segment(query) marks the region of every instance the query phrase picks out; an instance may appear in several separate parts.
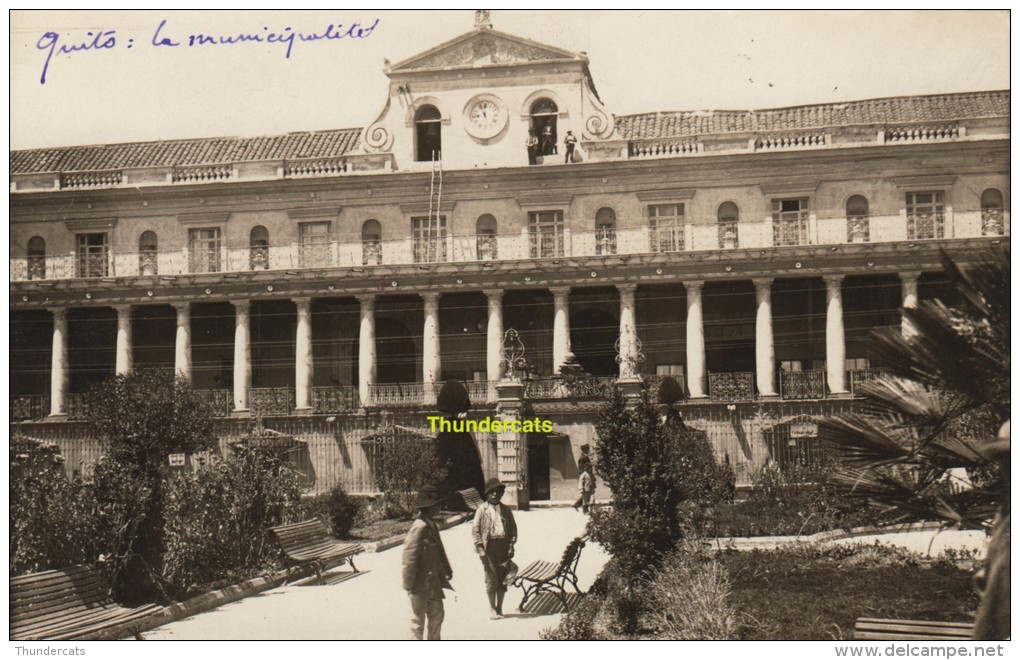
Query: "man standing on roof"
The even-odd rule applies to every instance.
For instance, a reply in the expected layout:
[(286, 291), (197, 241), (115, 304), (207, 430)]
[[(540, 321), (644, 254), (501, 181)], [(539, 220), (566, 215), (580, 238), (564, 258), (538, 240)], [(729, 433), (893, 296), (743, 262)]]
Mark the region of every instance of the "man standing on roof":
[(439, 515), (444, 498), (439, 489), (433, 486), (426, 486), (416, 495), (415, 507), (419, 513), (405, 537), (402, 561), (402, 586), (409, 595), (412, 612), (411, 625), (411, 639), (422, 640), (427, 619), (428, 640), (441, 640), (441, 628), (444, 618), (443, 589), (453, 589), (450, 582), (453, 574), (434, 517)]
[(528, 153), (529, 165), (535, 165), (537, 162), (537, 156), (539, 141), (533, 129), (529, 129), (529, 134), (526, 143), (527, 151)]
[(564, 142), (566, 150), (565, 151), (565, 163), (574, 163), (574, 151), (577, 141), (576, 137), (572, 135), (572, 131), (568, 130), (565, 137)]

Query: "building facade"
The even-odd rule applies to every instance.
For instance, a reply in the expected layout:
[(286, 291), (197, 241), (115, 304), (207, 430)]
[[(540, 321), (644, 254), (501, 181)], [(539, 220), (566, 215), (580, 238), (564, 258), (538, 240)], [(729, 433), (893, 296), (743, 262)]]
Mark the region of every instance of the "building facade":
[(872, 374), (867, 335), (876, 327), (901, 325), (900, 309), (928, 297), (953, 301), (938, 263), (941, 249), (965, 262), (1009, 240), (1009, 92), (999, 91), (894, 98), (754, 111), (678, 112), (615, 116), (601, 103), (585, 56), (498, 32), (481, 15), (474, 31), (386, 69), (390, 82), (380, 113), (367, 127), (259, 138), (200, 139), (18, 151), (11, 154), (10, 209), (11, 415), (31, 435), (69, 444), (88, 442), (78, 423), (83, 392), (110, 374), (146, 367), (175, 369), (215, 404), (224, 442), (242, 432), (253, 412), (308, 444), (306, 466), (317, 489), (341, 480), (358, 490), (373, 491), (357, 439), (386, 419), (425, 428), (440, 383), (454, 378), (467, 384), (478, 419), (491, 414), (552, 419), (554, 433), (478, 435), (486, 471), (507, 481), (520, 500), (573, 499), (581, 445), (594, 445), (593, 413), (607, 386), (618, 380), (629, 390), (668, 374), (684, 386), (687, 423), (705, 430), (743, 483), (765, 462), (802, 463), (817, 449), (817, 431), (810, 417), (854, 405), (856, 388)]

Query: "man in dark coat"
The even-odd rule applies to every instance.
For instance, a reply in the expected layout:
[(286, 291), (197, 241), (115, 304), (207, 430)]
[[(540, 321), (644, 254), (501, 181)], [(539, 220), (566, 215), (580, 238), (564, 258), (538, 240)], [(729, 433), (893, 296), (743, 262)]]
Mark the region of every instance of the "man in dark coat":
[(444, 619), (443, 589), (451, 589), (452, 570), (444, 548), (434, 516), (439, 515), (444, 497), (438, 488), (426, 485), (417, 495), (415, 506), (420, 512), (405, 537), (402, 564), (402, 583), (409, 596), (412, 610), (411, 629), (411, 639), (422, 640), (427, 619), (428, 640), (441, 640), (441, 626)]

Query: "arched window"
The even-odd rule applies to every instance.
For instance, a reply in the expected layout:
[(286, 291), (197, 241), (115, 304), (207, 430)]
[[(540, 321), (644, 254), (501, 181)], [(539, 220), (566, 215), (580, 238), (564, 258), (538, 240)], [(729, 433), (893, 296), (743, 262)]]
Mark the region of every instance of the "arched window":
[(719, 246), (722, 249), (727, 249), (739, 247), (739, 234), (738, 230), (739, 216), (739, 209), (735, 203), (728, 201), (721, 204), (717, 211), (718, 234)]
[(382, 253), (381, 238), (382, 232), (380, 223), (377, 220), (371, 219), (364, 222), (362, 229), (362, 238), (363, 260), (363, 265), (380, 265), (382, 262)]
[(441, 134), (441, 125), (442, 117), (440, 112), (434, 105), (424, 105), (415, 112), (416, 161), (427, 161), (440, 160), (442, 147)]
[(268, 270), (270, 266), (269, 253), (269, 234), (266, 227), (260, 225), (252, 228), (250, 232), (249, 249), (249, 267), (253, 270)]
[(557, 153), (557, 142), (558, 138), (557, 131), (558, 105), (548, 98), (542, 98), (535, 101), (532, 105), (530, 111), (531, 126), (539, 140), (539, 153), (544, 156), (552, 155)]
[(490, 260), (494, 260), (498, 258), (497, 242), (497, 222), (494, 216), (490, 214), (483, 214), (477, 218), (476, 228), (477, 259), (485, 261)]
[(596, 212), (595, 219), (595, 227), (596, 255), (603, 255), (616, 254), (617, 249), (616, 242), (616, 215), (614, 209), (607, 207), (603, 207)]
[(146, 276), (158, 275), (158, 242), (157, 235), (152, 231), (144, 231), (139, 238), (139, 271), (141, 275)]
[(1005, 228), (1004, 205), (1003, 195), (999, 189), (989, 188), (984, 191), (981, 196), (982, 226), (982, 235), (1003, 235)]
[(869, 204), (867, 199), (861, 195), (853, 195), (846, 201), (847, 241), (853, 243), (870, 242), (869, 214)]
[(45, 279), (46, 274), (45, 261), (45, 240), (41, 237), (35, 236), (30, 238), (27, 245), (28, 267), (28, 279)]

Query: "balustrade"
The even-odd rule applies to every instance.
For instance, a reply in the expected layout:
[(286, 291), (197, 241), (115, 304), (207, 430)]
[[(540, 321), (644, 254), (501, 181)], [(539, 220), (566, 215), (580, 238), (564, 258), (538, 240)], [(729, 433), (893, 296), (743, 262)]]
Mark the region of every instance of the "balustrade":
[(312, 387), (312, 408), (315, 413), (336, 413), (357, 411), (361, 405), (357, 387), (351, 386), (331, 386), (327, 387)]
[(100, 171), (98, 172), (78, 172), (62, 174), (60, 178), (60, 188), (67, 189), (105, 187), (119, 186), (123, 180), (123, 173), (120, 171)]
[(220, 165), (182, 166), (173, 168), (172, 175), (172, 181), (175, 183), (196, 183), (227, 180), (233, 177), (233, 164), (222, 164)]
[(780, 372), (780, 393), (782, 398), (790, 400), (815, 399), (821, 399), (825, 397), (826, 390), (825, 386), (826, 374), (825, 370), (811, 370), (798, 372)]
[(868, 216), (852, 216), (846, 218), (846, 242), (851, 243), (865, 243), (870, 242), (870, 224)]
[(576, 380), (554, 377), (525, 380), (524, 398), (535, 399), (586, 398), (608, 398), (617, 379), (613, 377), (590, 376)]
[(850, 370), (848, 373), (849, 376), (848, 381), (850, 392), (856, 396), (861, 396), (859, 388), (875, 379), (879, 375), (880, 371), (876, 369), (864, 369), (862, 370)]
[(365, 403), (366, 407), (421, 407), (435, 404), (438, 384), (417, 382), (415, 383), (373, 383), (369, 385), (369, 401)]
[(945, 215), (941, 212), (936, 213), (922, 214), (915, 213), (907, 215), (907, 236), (908, 240), (940, 239), (945, 237)]
[(469, 398), (472, 404), (476, 405), (494, 400), (495, 390), (495, 384), (499, 381), (468, 381), (464, 383), (468, 393)]
[(32, 255), (10, 259), (10, 281), (171, 275), (313, 268), (340, 268), (456, 262), (486, 263), (534, 258), (587, 257), (819, 244), (884, 243), (898, 241), (1008, 235), (1008, 214), (998, 209), (970, 212), (893, 215), (812, 218), (808, 212), (784, 213), (780, 218), (763, 221), (692, 222), (651, 228), (643, 217), (638, 227), (579, 230), (536, 231), (527, 233), (466, 235), (415, 239), (348, 241), (228, 247), (213, 244), (161, 251), (116, 250), (109, 246), (94, 246), (60, 255)]
[(960, 129), (958, 124), (945, 124), (941, 125), (919, 126), (915, 125), (887, 127), (884, 132), (884, 139), (885, 143), (898, 142), (908, 142), (955, 139), (960, 137)]
[(249, 408), (252, 415), (288, 415), (295, 407), (295, 389), (290, 387), (277, 387), (273, 388), (249, 388)]
[(715, 372), (708, 375), (710, 399), (714, 401), (737, 401), (750, 400), (754, 398), (754, 372), (737, 372), (733, 373), (721, 372)]
[(773, 246), (790, 246), (807, 245), (811, 243), (809, 235), (809, 212), (801, 211), (799, 212), (784, 212), (777, 218), (773, 219)]
[(46, 417), (50, 411), (50, 399), (48, 395), (19, 395), (10, 397), (10, 421), (14, 422), (21, 421), (31, 421), (40, 420)]
[(233, 399), (233, 394), (232, 390), (226, 389), (215, 389), (211, 390), (195, 390), (194, 393), (208, 405), (214, 417), (226, 417), (230, 415), (232, 411)]
[(87, 398), (85, 394), (76, 394), (68, 393), (66, 401), (66, 410), (68, 419), (78, 420), (87, 419), (89, 408)]
[(1004, 235), (1005, 231), (1005, 218), (1002, 209), (984, 209), (981, 213), (981, 232), (983, 236), (997, 236)]

